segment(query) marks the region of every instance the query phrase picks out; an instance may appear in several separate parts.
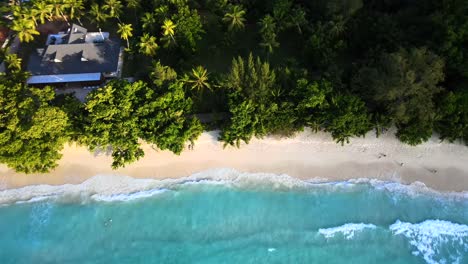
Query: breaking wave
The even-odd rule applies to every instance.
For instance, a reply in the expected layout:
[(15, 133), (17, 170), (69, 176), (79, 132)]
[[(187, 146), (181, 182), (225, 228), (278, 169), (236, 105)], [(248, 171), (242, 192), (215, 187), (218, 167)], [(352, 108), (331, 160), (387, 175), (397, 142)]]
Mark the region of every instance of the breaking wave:
[(468, 192), (441, 193), (431, 189), (420, 183), (405, 185), (400, 183), (383, 181), (371, 179), (358, 179), (330, 182), (322, 178), (316, 178), (308, 180), (303, 180), (283, 174), (259, 173), (248, 173), (240, 172), (234, 169), (213, 169), (193, 174), (183, 178), (158, 180), (154, 179), (136, 179), (131, 177), (114, 175), (97, 175), (80, 184), (68, 184), (56, 186), (50, 185), (40, 185), (28, 186), (16, 189), (7, 189), (0, 192), (0, 204), (6, 204), (38, 202), (46, 200), (60, 200), (72, 202), (101, 201), (111, 202), (126, 201), (151, 197), (172, 189), (185, 185), (205, 184), (222, 185), (227, 187), (259, 189), (263, 188), (283, 190), (295, 189), (312, 190), (339, 191), (352, 190), (357, 187), (370, 185), (374, 189), (386, 191), (393, 193), (402, 193), (410, 195), (417, 195), (424, 194), (435, 195), (457, 199), (468, 199)]
[(349, 223), (336, 227), (327, 228), (319, 229), (318, 232), (326, 238), (332, 238), (337, 234), (342, 234), (343, 237), (348, 240), (354, 238), (355, 234), (366, 229), (374, 229), (377, 227), (376, 226), (372, 224), (356, 223)]
[[(447, 221), (441, 220), (427, 220), (420, 223), (414, 224), (398, 220), (389, 227), (394, 235), (404, 235), (409, 241), (409, 243), (416, 249), (412, 253), (416, 256), (422, 256), (426, 262), (430, 264), (447, 263), (465, 263), (462, 258), (465, 258), (468, 253), (468, 226)], [(444, 255), (449, 257), (443, 258)]]

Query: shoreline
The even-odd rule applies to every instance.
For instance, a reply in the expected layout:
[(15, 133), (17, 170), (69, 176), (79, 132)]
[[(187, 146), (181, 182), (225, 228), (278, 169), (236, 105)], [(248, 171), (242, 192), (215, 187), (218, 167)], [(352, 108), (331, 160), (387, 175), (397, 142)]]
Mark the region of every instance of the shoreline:
[(318, 179), (329, 182), (363, 178), (391, 181), (407, 184), (420, 182), (432, 189), (443, 192), (462, 192), (468, 190), (468, 147), (457, 143), (442, 143), (435, 135), (426, 143), (413, 147), (400, 143), (391, 130), (377, 138), (373, 132), (368, 133), (365, 138), (352, 138), (350, 144), (343, 146), (334, 142), (330, 135), (322, 132), (314, 133), (307, 130), (291, 138), (267, 137), (263, 139), (253, 139), (248, 145), (242, 144), (240, 149), (229, 146), (224, 149), (222, 143), (217, 141), (218, 131), (204, 132), (196, 142), (193, 150), (186, 149), (179, 157), (168, 151), (153, 150), (149, 144), (142, 145), (146, 155), (138, 161), (118, 170), (110, 169), (111, 157), (103, 153), (91, 153), (86, 148), (74, 145), (66, 145), (62, 152), (63, 156), (55, 170), (46, 174), (24, 174), (15, 172), (4, 165), (0, 165), (0, 190), (13, 189), (41, 184), (52, 185), (79, 184), (97, 175), (112, 175), (129, 176), (133, 178), (143, 178), (162, 179), (187, 177), (196, 173), (218, 168), (231, 168), (241, 172), (284, 174), (303, 180)]

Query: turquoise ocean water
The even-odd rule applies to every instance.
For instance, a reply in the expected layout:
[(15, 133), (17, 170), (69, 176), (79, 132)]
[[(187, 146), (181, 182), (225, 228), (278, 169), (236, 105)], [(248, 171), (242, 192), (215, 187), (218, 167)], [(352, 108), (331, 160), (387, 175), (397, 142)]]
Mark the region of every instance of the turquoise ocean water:
[[(131, 193), (106, 195), (95, 193), (67, 194), (66, 190), (55, 189), (45, 196), (11, 200), (0, 207), (0, 263), (246, 263), (455, 263), (468, 264), (468, 199), (466, 194), (442, 194), (417, 186), (406, 186), (395, 183), (372, 181), (354, 181), (327, 183), (294, 182), (286, 184), (270, 175), (269, 180), (252, 182), (241, 180), (222, 180), (200, 179), (201, 173), (198, 178), (164, 184), (155, 189), (149, 185)], [(12, 191), (2, 191), (0, 197), (12, 196)], [(250, 179), (248, 174), (243, 174), (244, 179)]]

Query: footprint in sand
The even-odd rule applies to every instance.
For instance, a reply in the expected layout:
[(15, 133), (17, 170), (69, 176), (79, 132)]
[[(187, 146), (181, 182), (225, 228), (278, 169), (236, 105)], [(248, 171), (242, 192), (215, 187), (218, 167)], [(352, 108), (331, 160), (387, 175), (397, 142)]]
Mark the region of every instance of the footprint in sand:
[(384, 153), (379, 153), (377, 156), (378, 159), (380, 159), (384, 157), (386, 157), (388, 156)]

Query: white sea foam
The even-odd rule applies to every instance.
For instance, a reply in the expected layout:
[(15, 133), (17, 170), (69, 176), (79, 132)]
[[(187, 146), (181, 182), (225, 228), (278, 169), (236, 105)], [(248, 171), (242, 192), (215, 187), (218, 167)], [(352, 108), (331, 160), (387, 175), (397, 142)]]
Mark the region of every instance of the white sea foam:
[(234, 169), (226, 168), (221, 169), (212, 169), (197, 173), (185, 178), (174, 181), (181, 183), (191, 182), (204, 183), (221, 183), (227, 185), (238, 187), (254, 187), (267, 186), (275, 188), (287, 188), (304, 187), (309, 185), (308, 182), (295, 178), (285, 174), (261, 173), (252, 173), (240, 172)]
[(33, 203), (49, 200), (52, 198), (54, 198), (57, 196), (50, 195), (48, 196), (42, 196), (32, 197), (31, 199), (24, 201), (17, 201), (18, 204), (25, 203)]
[(371, 185), (374, 189), (379, 190), (386, 191), (395, 194), (402, 194), (413, 197), (421, 195), (428, 195), (447, 198), (458, 199), (468, 199), (468, 191), (458, 192), (440, 192), (435, 190), (428, 187), (422, 182), (414, 182), (410, 184), (403, 184), (398, 182), (390, 181), (385, 181), (376, 179), (362, 178), (352, 179), (346, 181), (355, 184), (367, 184)]
[[(427, 220), (423, 222), (415, 224), (404, 222), (398, 220), (388, 228), (396, 235), (402, 235), (409, 239), (410, 244), (417, 249), (412, 253), (415, 255), (421, 255), (427, 263), (431, 264), (446, 263), (468, 263), (463, 261), (467, 261), (468, 249), (468, 226), (447, 221), (441, 220)], [(441, 253), (445, 253), (442, 255), (449, 255), (449, 258), (443, 258)], [(448, 248), (453, 248), (449, 252)]]
[(120, 194), (107, 195), (97, 194), (92, 195), (91, 198), (92, 199), (96, 201), (109, 202), (120, 202), (136, 200), (146, 198), (152, 197), (158, 194), (164, 193), (168, 189), (154, 189), (150, 190), (140, 191), (137, 192), (125, 194), (122, 193)]
[(243, 188), (267, 188), (280, 189), (303, 188), (318, 188), (330, 191), (354, 190), (355, 186), (361, 186), (368, 183), (377, 189), (382, 189), (392, 192), (403, 192), (408, 194), (423, 193), (468, 198), (468, 192), (443, 194), (430, 189), (421, 184), (405, 185), (398, 183), (367, 179), (360, 179), (332, 182), (327, 182), (322, 178), (312, 179), (304, 181), (284, 174), (260, 173), (246, 173), (227, 168), (225, 169), (214, 169), (201, 172), (183, 178), (159, 180), (153, 179), (137, 179), (125, 176), (111, 175), (97, 175), (80, 184), (67, 184), (58, 186), (44, 185), (38, 185), (0, 191), (0, 204), (8, 204), (22, 202), (35, 202), (57, 198), (68, 201), (83, 202), (90, 200), (107, 201), (126, 201), (148, 197), (159, 194), (163, 189), (171, 189), (177, 186), (199, 184), (221, 184), (228, 187)]
[(360, 232), (365, 229), (374, 229), (377, 227), (376, 226), (372, 224), (358, 223), (348, 223), (343, 225), (335, 227), (327, 228), (322, 228), (318, 230), (319, 234), (323, 235), (326, 238), (332, 238), (337, 234), (342, 234), (345, 239), (351, 239), (354, 237), (355, 233)]
[(245, 188), (254, 188), (265, 186), (272, 188), (284, 189), (309, 186), (310, 183), (285, 175), (280, 175), (264, 173), (245, 173), (239, 172), (233, 169), (213, 169), (182, 178), (158, 180), (152, 179), (137, 179), (125, 176), (109, 175), (98, 175), (91, 178), (80, 184), (67, 184), (58, 186), (44, 185), (38, 185), (0, 191), (0, 204), (22, 203), (43, 201), (53, 199), (58, 199), (67, 201), (80, 202), (91, 200), (112, 202), (125, 201), (150, 197), (158, 194), (163, 190), (169, 189), (182, 185), (210, 184), (223, 185), (230, 187)]

